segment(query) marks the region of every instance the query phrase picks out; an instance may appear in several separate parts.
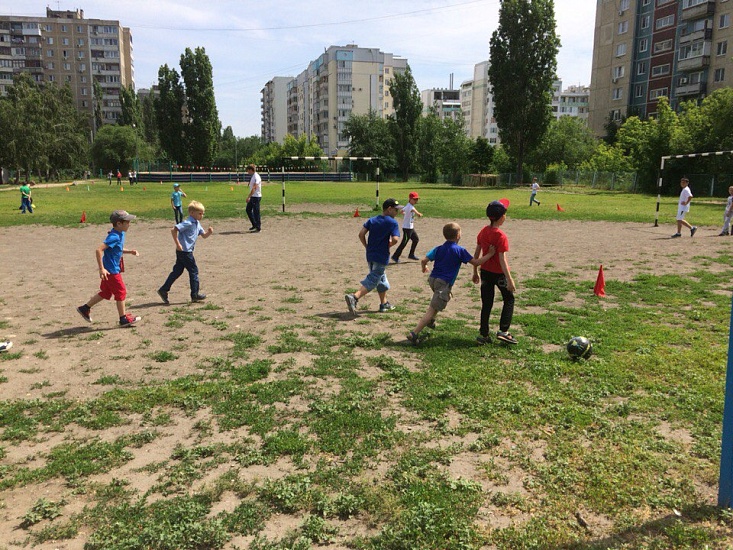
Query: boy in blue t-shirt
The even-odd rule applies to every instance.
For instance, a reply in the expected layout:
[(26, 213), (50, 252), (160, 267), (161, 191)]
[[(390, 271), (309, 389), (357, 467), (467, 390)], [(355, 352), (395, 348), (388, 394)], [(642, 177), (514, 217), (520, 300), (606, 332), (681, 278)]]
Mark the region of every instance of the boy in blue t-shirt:
[(90, 315), (92, 307), (103, 300), (108, 300), (114, 296), (119, 316), (119, 326), (131, 326), (140, 321), (141, 317), (126, 314), (125, 303), (127, 290), (121, 276), (124, 269), (123, 254), (140, 255), (136, 249), (124, 249), (125, 236), (130, 224), (136, 217), (123, 210), (115, 210), (110, 216), (112, 227), (103, 243), (96, 251), (96, 257), (99, 269), (100, 283), (100, 291), (89, 299), (87, 303), (77, 307), (77, 311), (85, 321), (91, 323), (92, 319)]
[(415, 345), (420, 344), (420, 332), (426, 327), (435, 328), (435, 318), (437, 313), (445, 309), (452, 296), (451, 289), (458, 275), (461, 265), (467, 263), (477, 266), (482, 264), (495, 254), (492, 246), (487, 253), (480, 257), (476, 258), (466, 249), (458, 245), (461, 235), (461, 227), (456, 223), (450, 222), (443, 227), (443, 235), (446, 241), (443, 245), (431, 249), (421, 261), (423, 274), (428, 272), (427, 265), (428, 261), (434, 261), (433, 269), (428, 279), (428, 283), (433, 291), (433, 296), (425, 314), (418, 323), (415, 329), (408, 334), (407, 339)]
[(180, 188), (180, 184), (176, 183), (173, 185), (174, 189), (171, 195), (171, 205), (173, 209), (176, 224), (183, 222), (182, 201), (182, 197), (188, 197)]
[(388, 198), (383, 203), (383, 214), (368, 219), (364, 224), (359, 234), (359, 238), (362, 244), (366, 249), (366, 259), (369, 266), (369, 274), (361, 283), (359, 290), (353, 294), (346, 294), (345, 299), (350, 312), (355, 315), (358, 300), (376, 288), (380, 299), (379, 312), (386, 312), (395, 308), (386, 300), (386, 294), (390, 287), (385, 271), (390, 257), (389, 249), (399, 241), (400, 232), (398, 222), (394, 219), (398, 211), (399, 202), (392, 198)]

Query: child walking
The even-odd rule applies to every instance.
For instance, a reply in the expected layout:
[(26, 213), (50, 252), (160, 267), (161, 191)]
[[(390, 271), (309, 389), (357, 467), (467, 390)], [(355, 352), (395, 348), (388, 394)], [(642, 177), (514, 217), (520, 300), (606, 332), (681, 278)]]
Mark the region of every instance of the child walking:
[(495, 287), (498, 287), (503, 299), (503, 305), (499, 325), (499, 330), (496, 335), (497, 339), (503, 342), (517, 345), (517, 340), (508, 332), (513, 318), (515, 284), (508, 265), (507, 254), (509, 250), (508, 236), (499, 228), (504, 224), (509, 203), (508, 199), (490, 202), (486, 209), (486, 214), (490, 221), (490, 225), (485, 226), (479, 233), (477, 237), (477, 245), (473, 258), (480, 258), (481, 254), (487, 254), (493, 245), (495, 252), (480, 268), (480, 277), (478, 267), (474, 265), (473, 283), (481, 283), (481, 295), (482, 305), (480, 317), (480, 334), (476, 341), (481, 345), (492, 342), (489, 333), (489, 319), (495, 296)]
[(433, 269), (428, 279), (429, 286), (433, 292), (433, 296), (425, 314), (420, 320), (415, 328), (406, 338), (416, 346), (421, 342), (420, 333), (426, 327), (435, 328), (435, 318), (437, 314), (445, 309), (452, 296), (452, 287), (458, 275), (461, 265), (467, 263), (478, 266), (487, 261), (494, 253), (494, 247), (490, 245), (487, 254), (475, 259), (468, 250), (458, 244), (461, 237), (461, 227), (456, 223), (450, 222), (443, 227), (443, 235), (446, 240), (443, 245), (431, 249), (421, 261), (423, 274), (428, 272), (427, 265), (430, 260), (434, 262)]
[(100, 283), (100, 291), (94, 295), (84, 304), (78, 307), (77, 310), (84, 320), (91, 323), (91, 308), (103, 300), (108, 300), (114, 297), (119, 317), (119, 324), (123, 327), (132, 326), (142, 318), (126, 313), (125, 302), (127, 291), (121, 275), (124, 270), (123, 254), (140, 255), (136, 249), (124, 249), (126, 233), (129, 228), (130, 222), (137, 217), (124, 210), (116, 210), (109, 216), (112, 227), (103, 243), (96, 251), (96, 258), (99, 269)]
[(171, 195), (171, 205), (174, 212), (174, 216), (176, 224), (183, 222), (182, 201), (182, 197), (187, 197), (187, 195), (180, 189), (180, 185), (176, 182), (173, 186), (173, 191)]
[(729, 195), (724, 213), (723, 223), (723, 227), (719, 236), (726, 236), (730, 234), (730, 227), (731, 219), (733, 216), (733, 186), (728, 187)]
[(403, 232), (402, 241), (399, 246), (393, 254), (392, 259), (395, 263), (399, 263), (399, 259), (408, 241), (412, 241), (408, 258), (414, 260), (420, 260), (415, 254), (417, 245), (419, 241), (419, 237), (414, 227), (414, 220), (415, 216), (422, 217), (422, 214), (415, 208), (419, 198), (418, 192), (410, 192), (407, 204), (401, 208), (403, 216), (402, 230)]
[(172, 228), (171, 233), (176, 246), (176, 261), (171, 272), (163, 285), (158, 289), (157, 293), (165, 304), (169, 304), (168, 294), (173, 284), (182, 274), (186, 269), (189, 273), (191, 300), (195, 302), (204, 300), (207, 296), (199, 292), (199, 271), (193, 254), (196, 241), (199, 235), (206, 239), (213, 233), (213, 227), (209, 226), (205, 232), (200, 222), (204, 215), (205, 211), (204, 205), (197, 201), (191, 201), (188, 207), (189, 217)]
[(677, 232), (670, 237), (673, 238), (677, 238), (681, 237), (681, 229), (683, 225), (689, 229), (690, 229), (690, 236), (693, 237), (698, 228), (685, 220), (685, 215), (690, 209), (690, 205), (693, 195), (689, 187), (689, 182), (688, 178), (684, 177), (680, 181), (681, 191), (678, 206), (678, 213), (676, 218), (677, 222)]
[(367, 219), (359, 233), (359, 239), (366, 250), (366, 258), (369, 268), (369, 272), (365, 279), (361, 281), (359, 290), (353, 294), (346, 294), (345, 299), (348, 309), (352, 314), (356, 314), (358, 300), (376, 288), (380, 301), (379, 312), (385, 312), (395, 309), (386, 299), (386, 294), (390, 287), (385, 271), (390, 258), (389, 249), (399, 241), (399, 226), (394, 218), (397, 213), (399, 204), (394, 198), (388, 198), (383, 203), (383, 214)]
[(529, 206), (531, 207), (534, 202), (540, 207), (540, 201), (536, 200), (536, 196), (540, 187), (540, 186), (537, 180), (537, 177), (533, 177), (532, 181), (531, 190), (530, 201)]

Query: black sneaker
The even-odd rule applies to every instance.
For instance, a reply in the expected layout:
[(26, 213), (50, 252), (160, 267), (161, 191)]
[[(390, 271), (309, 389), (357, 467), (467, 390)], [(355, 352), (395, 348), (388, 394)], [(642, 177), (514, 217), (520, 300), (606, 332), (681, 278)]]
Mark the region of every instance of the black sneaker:
[(489, 344), (493, 341), (492, 340), (490, 336), (479, 336), (475, 339), (478, 345), (484, 345)]
[(415, 346), (419, 345), (421, 340), (420, 339), (419, 334), (417, 334), (413, 331), (409, 331), (411, 332), (407, 335), (407, 340), (413, 344)]
[(419, 261), (420, 259), (420, 258), (414, 255), (409, 255), (408, 257), (409, 259)]
[(126, 314), (125, 316), (121, 317), (119, 323), (121, 327), (130, 327), (134, 325), (142, 319), (138, 316), (134, 316), (131, 314)]
[(395, 309), (395, 308), (391, 303), (387, 301), (379, 306), (379, 312), (381, 313), (390, 311)]
[(91, 309), (88, 305), (84, 304), (84, 305), (77, 307), (77, 312), (81, 315), (84, 320), (90, 323), (92, 322), (92, 319), (90, 315)]
[(200, 293), (196, 295), (191, 297), (192, 302), (198, 302), (202, 301), (206, 299), (206, 294)]
[(682, 236), (681, 233), (676, 233), (672, 235), (671, 238), (680, 238)]
[(392, 256), (391, 258), (393, 262), (394, 263), (398, 263), (396, 264), (400, 263), (400, 262), (399, 258), (396, 258), (395, 256)]
[(162, 300), (165, 305), (169, 304), (168, 294), (169, 293), (160, 289), (156, 291), (158, 292), (157, 293)]
[(693, 237), (697, 230), (698, 229), (697, 226), (693, 226), (690, 231), (690, 236)]

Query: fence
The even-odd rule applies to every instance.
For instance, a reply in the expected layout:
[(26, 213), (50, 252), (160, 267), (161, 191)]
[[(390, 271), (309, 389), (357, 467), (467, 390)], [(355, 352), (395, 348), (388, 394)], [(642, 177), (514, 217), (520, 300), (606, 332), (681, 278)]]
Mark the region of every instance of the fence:
[(590, 187), (595, 189), (637, 192), (637, 173), (617, 172), (582, 171), (557, 171), (542, 173), (525, 173), (525, 182), (517, 182), (516, 174), (512, 173), (490, 174), (471, 174), (463, 176), (462, 185), (472, 187), (480, 186), (493, 187), (508, 187), (524, 185), (529, 185), (533, 177), (537, 177), (540, 184), (546, 187), (555, 186), (559, 187), (576, 186)]

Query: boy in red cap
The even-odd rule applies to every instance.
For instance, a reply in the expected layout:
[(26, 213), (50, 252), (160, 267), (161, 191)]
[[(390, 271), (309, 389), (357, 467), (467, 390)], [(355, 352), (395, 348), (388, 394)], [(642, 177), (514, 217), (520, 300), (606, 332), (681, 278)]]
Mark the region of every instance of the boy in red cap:
[(409, 197), (408, 204), (399, 208), (402, 210), (403, 218), (402, 228), (403, 234), (401, 243), (392, 256), (393, 263), (399, 263), (399, 259), (408, 241), (412, 241), (412, 243), (408, 258), (414, 260), (421, 259), (415, 255), (416, 247), (419, 241), (419, 237), (414, 228), (414, 220), (415, 216), (422, 217), (422, 214), (415, 207), (419, 199), (418, 192), (410, 192)]
[(496, 253), (480, 266), (480, 277), (478, 267), (474, 266), (473, 283), (481, 283), (481, 295), (482, 305), (480, 317), (480, 334), (476, 341), (481, 345), (492, 342), (489, 333), (489, 319), (495, 296), (495, 286), (499, 288), (503, 300), (503, 304), (498, 331), (496, 335), (497, 339), (503, 342), (517, 345), (517, 341), (509, 332), (513, 315), (515, 286), (508, 263), (507, 256), (509, 245), (507, 236), (500, 228), (506, 220), (506, 214), (509, 204), (508, 198), (490, 202), (486, 209), (486, 214), (490, 221), (490, 225), (485, 226), (479, 233), (477, 237), (477, 245), (474, 255), (474, 260), (490, 252), (490, 246), (494, 247)]

